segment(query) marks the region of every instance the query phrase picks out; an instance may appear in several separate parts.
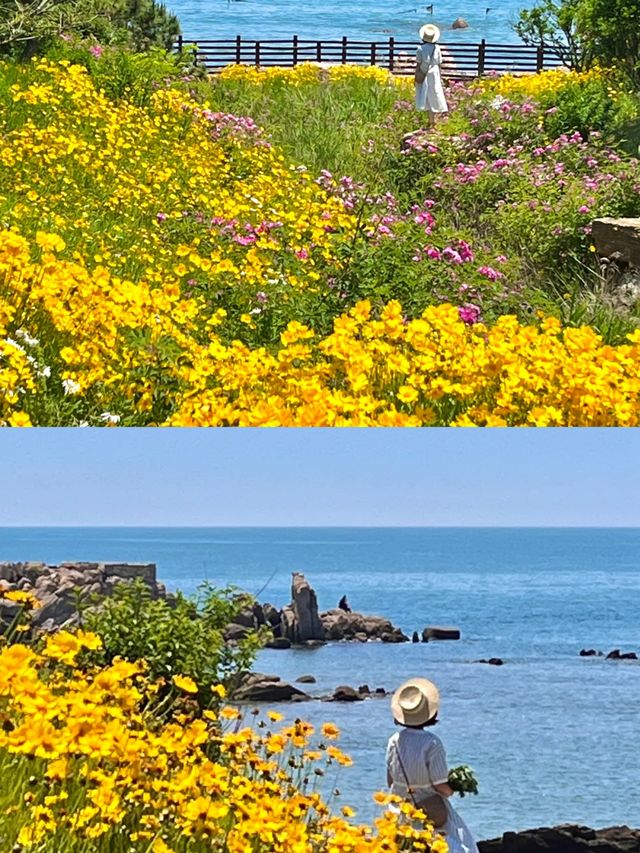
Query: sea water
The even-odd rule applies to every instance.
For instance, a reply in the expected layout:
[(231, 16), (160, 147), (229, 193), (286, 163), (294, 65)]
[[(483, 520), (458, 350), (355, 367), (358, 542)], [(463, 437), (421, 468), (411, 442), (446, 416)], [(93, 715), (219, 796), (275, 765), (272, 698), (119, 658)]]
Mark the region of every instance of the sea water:
[[(229, 39), (239, 34), (244, 38), (259, 40), (270, 39), (289, 39), (294, 33), (303, 38), (331, 40), (346, 36), (355, 40), (378, 41), (393, 37), (399, 40), (418, 40), (418, 30), (423, 23), (434, 23), (441, 28), (443, 42), (478, 42), (483, 38), (495, 44), (518, 44), (519, 40), (512, 29), (521, 8), (533, 5), (531, 0), (439, 0), (430, 4), (422, 0), (387, 0), (383, 3), (366, 2), (362, 0), (347, 3), (337, 0), (268, 0), (169, 0), (168, 8), (178, 16), (184, 36), (188, 38)], [(470, 26), (466, 29), (452, 30), (451, 25), (458, 17), (463, 17)]]
[[(450, 764), (471, 764), (479, 779), (480, 794), (457, 803), (478, 838), (488, 838), (508, 830), (570, 822), (599, 826), (621, 823), (640, 826), (640, 663), (579, 657), (580, 648), (640, 650), (640, 530), (572, 529), (0, 529), (0, 560), (76, 560), (154, 561), (166, 587), (193, 594), (204, 579), (220, 587), (233, 583), (280, 607), (290, 600), (291, 571), (303, 571), (316, 589), (321, 609), (333, 608), (344, 593), (354, 610), (386, 616), (409, 634), (432, 623), (460, 627), (461, 641), (395, 645), (336, 643), (313, 650), (263, 651), (255, 668), (293, 680), (304, 673), (315, 676), (317, 683), (303, 686), (319, 698), (341, 684), (393, 690), (407, 677), (420, 674), (437, 682), (442, 694), (441, 721), (436, 730), (446, 745)], [(368, 820), (375, 814), (371, 794), (385, 785), (384, 755), (387, 738), (394, 731), (387, 698), (346, 704), (317, 701), (277, 708), (290, 717), (298, 715), (317, 724), (330, 720), (342, 727), (342, 746), (355, 763), (327, 782), (341, 791), (338, 801), (356, 806), (360, 818)], [(505, 665), (496, 667), (475, 662), (486, 657), (503, 657)]]

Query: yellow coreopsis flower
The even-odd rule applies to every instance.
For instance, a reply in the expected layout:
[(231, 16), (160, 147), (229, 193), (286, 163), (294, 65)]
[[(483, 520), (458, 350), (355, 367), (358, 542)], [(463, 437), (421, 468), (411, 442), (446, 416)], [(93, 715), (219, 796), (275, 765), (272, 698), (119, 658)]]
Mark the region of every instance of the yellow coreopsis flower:
[(198, 687), (194, 680), (188, 676), (174, 675), (172, 679), (174, 685), (179, 689), (190, 694), (194, 694), (198, 692)]

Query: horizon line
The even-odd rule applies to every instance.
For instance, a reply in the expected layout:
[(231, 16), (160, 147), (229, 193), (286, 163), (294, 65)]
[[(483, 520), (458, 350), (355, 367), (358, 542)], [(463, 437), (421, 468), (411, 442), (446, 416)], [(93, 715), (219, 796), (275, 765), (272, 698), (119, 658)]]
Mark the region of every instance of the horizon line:
[(525, 530), (564, 530), (568, 529), (581, 530), (640, 530), (640, 525), (623, 524), (619, 525), (585, 524), (469, 524), (429, 525), (357, 524), (345, 525), (323, 524), (297, 524), (293, 525), (273, 524), (228, 524), (224, 525), (206, 524), (191, 525), (150, 523), (152, 524), (63, 524), (59, 525), (39, 524), (0, 525), (0, 530), (26, 530), (30, 529), (57, 530), (68, 530), (89, 529), (94, 530), (127, 529), (131, 530), (142, 529), (217, 530), (258, 530), (281, 529), (287, 530), (304, 529), (322, 529), (345, 530), (370, 529), (406, 530), (486, 529)]

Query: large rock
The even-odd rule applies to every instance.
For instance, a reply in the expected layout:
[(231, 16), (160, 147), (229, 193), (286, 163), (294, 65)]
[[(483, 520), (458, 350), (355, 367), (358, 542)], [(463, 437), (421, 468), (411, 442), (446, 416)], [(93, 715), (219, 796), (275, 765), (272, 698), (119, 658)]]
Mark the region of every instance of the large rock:
[(309, 640), (324, 640), (325, 636), (322, 623), (319, 616), (316, 593), (302, 573), (294, 572), (292, 576), (292, 603), (282, 610), (283, 635), (296, 644), (304, 643)]
[(337, 608), (322, 613), (320, 618), (322, 623), (325, 639), (330, 640), (337, 640), (354, 639), (356, 634), (362, 633), (369, 636), (363, 616), (359, 613), (349, 612)]
[(614, 256), (625, 263), (635, 267), (640, 267), (640, 218), (620, 218), (604, 217), (592, 221), (592, 239), (598, 255), (610, 258)]
[(354, 640), (361, 641), (369, 639), (376, 639), (386, 642), (403, 642), (408, 641), (407, 637), (387, 619), (383, 617), (365, 615), (355, 612), (347, 612), (338, 608), (321, 613), (321, 618), (326, 640)]
[(266, 642), (266, 648), (274, 649), (279, 650), (283, 650), (290, 649), (292, 645), (291, 641), (285, 637), (274, 637)]
[(606, 655), (606, 660), (638, 660), (638, 655), (634, 652), (621, 652), (620, 649), (614, 649)]
[(480, 853), (640, 853), (640, 830), (622, 826), (596, 830), (587, 827), (575, 825), (562, 825), (551, 828), (542, 828), (527, 830), (520, 832), (507, 832), (501, 838), (484, 841), (480, 841), (478, 845)]
[(455, 627), (427, 626), (422, 633), (423, 642), (428, 642), (432, 640), (459, 640), (461, 635), (459, 629)]
[(278, 676), (266, 675), (259, 673), (251, 673), (233, 693), (232, 698), (237, 701), (244, 702), (268, 702), (291, 701), (303, 701), (312, 697), (287, 682), (281, 680)]
[(234, 622), (226, 626), (226, 627), (223, 633), (224, 640), (228, 643), (234, 643), (244, 639), (251, 633), (252, 628), (242, 624), (238, 624)]
[(364, 697), (360, 692), (349, 686), (345, 685), (341, 685), (334, 690), (332, 697), (333, 701), (350, 702), (362, 701)]
[(469, 23), (462, 17), (458, 17), (452, 24), (452, 29), (464, 29), (469, 28)]

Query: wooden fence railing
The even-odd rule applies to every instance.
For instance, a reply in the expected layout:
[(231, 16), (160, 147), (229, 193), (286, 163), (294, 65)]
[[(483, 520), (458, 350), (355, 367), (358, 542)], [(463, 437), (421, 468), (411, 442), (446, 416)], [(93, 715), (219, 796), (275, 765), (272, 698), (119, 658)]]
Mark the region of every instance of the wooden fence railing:
[[(346, 37), (336, 40), (320, 40), (302, 39), (295, 35), (289, 39), (251, 40), (238, 36), (234, 39), (190, 39), (180, 35), (175, 48), (181, 52), (188, 50), (193, 51), (198, 61), (213, 73), (230, 64), (246, 64), (263, 67), (274, 66), (292, 67), (304, 62), (318, 62), (330, 64), (378, 65), (397, 74), (413, 74), (417, 41), (400, 41), (392, 37), (384, 41), (358, 41)], [(449, 77), (481, 76), (491, 73), (523, 73), (540, 71), (561, 64), (557, 54), (539, 48), (522, 45), (508, 45), (487, 43), (484, 39), (479, 43), (456, 43), (442, 44), (443, 59), (442, 74)]]

